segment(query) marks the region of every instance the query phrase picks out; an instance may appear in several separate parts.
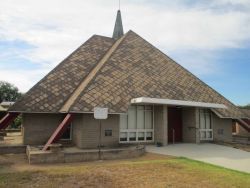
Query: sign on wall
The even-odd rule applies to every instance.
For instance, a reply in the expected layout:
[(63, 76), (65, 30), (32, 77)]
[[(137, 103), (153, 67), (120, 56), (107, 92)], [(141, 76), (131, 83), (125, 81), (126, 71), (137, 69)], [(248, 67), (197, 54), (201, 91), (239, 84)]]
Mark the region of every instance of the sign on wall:
[(94, 110), (94, 118), (97, 119), (107, 119), (108, 115), (108, 108), (95, 107)]

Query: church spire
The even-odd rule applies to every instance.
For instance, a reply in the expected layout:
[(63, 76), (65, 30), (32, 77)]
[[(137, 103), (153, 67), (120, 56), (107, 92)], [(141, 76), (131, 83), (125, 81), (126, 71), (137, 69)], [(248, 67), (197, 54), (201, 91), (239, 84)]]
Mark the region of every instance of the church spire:
[(123, 34), (123, 28), (121, 15), (121, 11), (119, 10), (118, 9), (117, 13), (115, 25), (113, 33), (113, 37), (111, 38), (118, 39), (123, 36), (124, 32)]

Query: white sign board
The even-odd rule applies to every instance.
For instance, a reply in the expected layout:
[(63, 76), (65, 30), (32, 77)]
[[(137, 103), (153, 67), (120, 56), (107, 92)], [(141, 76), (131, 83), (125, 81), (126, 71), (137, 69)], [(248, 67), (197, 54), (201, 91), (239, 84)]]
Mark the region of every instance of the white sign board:
[(97, 119), (107, 119), (108, 115), (108, 108), (95, 107), (94, 110), (94, 118)]

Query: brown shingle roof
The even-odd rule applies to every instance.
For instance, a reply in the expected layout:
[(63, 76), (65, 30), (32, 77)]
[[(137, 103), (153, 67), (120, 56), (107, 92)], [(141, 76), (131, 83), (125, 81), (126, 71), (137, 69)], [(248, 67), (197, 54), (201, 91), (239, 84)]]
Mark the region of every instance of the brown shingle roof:
[(81, 82), (96, 65), (99, 61), (105, 54), (115, 41), (111, 38), (94, 35), (89, 39), (62, 62), (39, 82), (32, 88), (17, 102), (10, 108), (10, 111), (35, 112), (58, 112), (59, 110)]
[(77, 112), (86, 111), (90, 113), (96, 105), (108, 107), (110, 112), (125, 112), (132, 98), (141, 97), (167, 98), (168, 99), (182, 100), (203, 102), (218, 103), (224, 104), (230, 108), (223, 110), (217, 110), (223, 117), (236, 117), (241, 116), (241, 112), (231, 103), (189, 72), (135, 33), (130, 31), (102, 69), (78, 98), (76, 102), (72, 105), (71, 110)]
[(249, 118), (250, 120), (250, 109), (242, 109), (240, 110), (244, 113), (245, 117), (245, 118)]
[[(242, 112), (233, 104), (189, 72), (142, 38), (130, 30), (123, 38), (121, 42), (101, 68), (76, 99), (70, 108), (70, 112), (92, 112), (95, 106), (104, 106), (109, 108), (109, 112), (113, 113), (126, 112), (132, 98), (143, 97), (163, 98), (170, 99), (224, 104), (229, 108), (215, 111), (224, 117), (231, 117), (235, 118), (242, 117)], [(46, 78), (42, 80), (26, 94), (24, 98), (11, 108), (16, 111), (38, 111), (57, 112), (63, 105), (73, 92), (82, 82), (93, 68), (108, 51), (114, 43), (113, 39), (94, 36), (83, 45), (84, 50), (79, 49), (75, 52), (76, 56), (71, 56), (62, 63), (65, 68), (57, 68), (50, 73), (47, 77), (52, 75), (57, 78), (55, 82), (50, 81), (48, 85), (46, 81), (54, 78)], [(29, 100), (29, 104), (21, 108), (19, 107), (19, 103), (23, 104)], [(57, 81), (63, 79), (71, 79), (66, 84), (61, 81)], [(72, 68), (66, 66), (74, 67), (74, 74), (69, 74)], [(44, 84), (47, 88), (39, 86)], [(35, 102), (38, 97), (39, 100), (41, 96), (42, 99)], [(55, 93), (60, 93), (55, 98)], [(70, 89), (63, 88), (68, 86)], [(62, 76), (59, 75), (62, 70)]]

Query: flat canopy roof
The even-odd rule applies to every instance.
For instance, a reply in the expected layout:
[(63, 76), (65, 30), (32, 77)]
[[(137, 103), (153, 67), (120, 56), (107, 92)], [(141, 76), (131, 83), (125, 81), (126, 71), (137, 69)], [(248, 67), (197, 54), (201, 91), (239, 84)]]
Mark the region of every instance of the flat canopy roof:
[(150, 98), (148, 98), (150, 97), (141, 97), (137, 98), (133, 98), (131, 101), (132, 104), (163, 104), (168, 105), (185, 106), (196, 107), (213, 108), (220, 108), (225, 109), (228, 107), (223, 104), (213, 103), (198, 102), (192, 101), (175, 100), (169, 99)]

